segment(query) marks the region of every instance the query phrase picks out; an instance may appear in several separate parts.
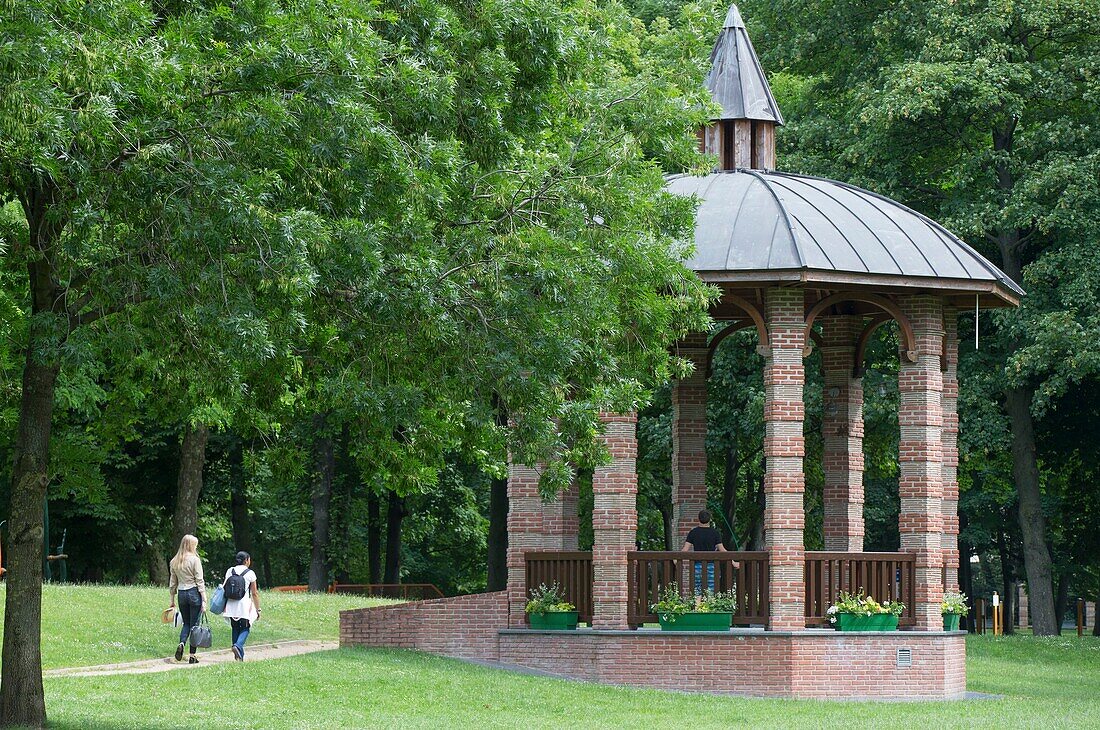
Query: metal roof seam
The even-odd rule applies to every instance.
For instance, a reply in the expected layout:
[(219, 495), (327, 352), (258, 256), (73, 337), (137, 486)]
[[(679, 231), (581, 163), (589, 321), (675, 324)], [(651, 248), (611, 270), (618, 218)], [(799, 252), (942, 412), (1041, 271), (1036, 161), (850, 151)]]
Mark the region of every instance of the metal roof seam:
[[(904, 272), (904, 270), (885, 244), (877, 234), (853, 211), (838, 199), (825, 191), (806, 184), (806, 186), (819, 192), (835, 202), (853, 216), (871, 235), (879, 244), (897, 269), (899, 274)], [(871, 269), (857, 248), (839, 228), (834, 221), (804, 196), (791, 189), (791, 192), (799, 196), (809, 205), (814, 208), (839, 231), (844, 239), (863, 265), (866, 272), (871, 273)], [(801, 182), (801, 176), (792, 175), (787, 173), (774, 171), (769, 174)], [(935, 271), (934, 267), (929, 266)]]
[(734, 247), (734, 240), (737, 230), (737, 225), (744, 207), (744, 203), (751, 189), (751, 185), (746, 185), (740, 201), (737, 207), (736, 213), (730, 229), (730, 236), (728, 241), (725, 259), (728, 267)]
[[(787, 209), (778, 196), (768, 183), (760, 172), (750, 169), (736, 171), (747, 173), (757, 179), (768, 191), (772, 196), (786, 224), (787, 229), (792, 240), (801, 267), (805, 268), (806, 262), (798, 240), (791, 224)], [(827, 253), (825, 258), (828, 260)]]

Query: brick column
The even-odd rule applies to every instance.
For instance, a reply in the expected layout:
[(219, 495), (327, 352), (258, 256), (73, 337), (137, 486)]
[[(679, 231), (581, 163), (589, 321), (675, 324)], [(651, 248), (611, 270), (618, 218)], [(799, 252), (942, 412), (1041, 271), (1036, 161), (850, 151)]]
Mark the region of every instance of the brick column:
[[(1018, 586), (1019, 627), (1026, 628), (1030, 626), (1028, 602), (1028, 596), (1025, 589), (1024, 591), (1022, 586)], [(972, 597), (970, 602), (973, 603)]]
[(802, 289), (776, 287), (766, 291), (766, 316), (770, 349), (765, 368), (765, 429), (764, 454), (766, 458), (765, 485), (766, 506), (764, 516), (765, 546), (769, 556), (769, 628), (776, 630), (799, 630), (805, 628), (804, 603), (804, 520), (803, 499), (804, 485), (803, 458), (805, 449), (803, 432), (804, 410), (803, 396), (804, 296)]
[(579, 518), (578, 511), (578, 487), (574, 482), (567, 490), (560, 492), (554, 500), (542, 503), (542, 546), (548, 550), (574, 551), (578, 549)]
[(543, 548), (543, 522), (542, 503), (538, 488), (539, 477), (535, 469), (525, 465), (514, 463), (509, 459), (508, 486), (509, 509), (507, 521), (508, 542), (507, 555), (508, 583), (507, 588), (509, 608), (509, 628), (522, 628), (526, 626), (526, 617), (524, 609), (527, 600), (524, 552)]
[(696, 523), (699, 511), (706, 508), (707, 496), (705, 479), (707, 466), (706, 444), (707, 430), (707, 389), (706, 368), (708, 351), (706, 334), (688, 336), (678, 349), (678, 354), (691, 360), (695, 365), (695, 370), (688, 377), (674, 381), (672, 387), (672, 501), (674, 534), (676, 542), (672, 549), (679, 550), (687, 534)]
[(916, 554), (915, 616), (917, 630), (942, 630), (940, 603), (942, 596), (943, 532), (942, 431), (943, 419), (941, 398), (943, 389), (941, 361), (944, 332), (942, 302), (938, 297), (922, 295), (901, 296), (900, 306), (913, 326), (917, 363), (911, 363), (903, 357), (899, 369), (899, 418), (900, 430), (899, 453), (899, 489), (900, 505), (899, 526), (901, 550)]
[(637, 449), (636, 436), (636, 414), (621, 415), (606, 413), (600, 415), (605, 429), (601, 439), (610, 452), (612, 461), (609, 465), (596, 468), (593, 475), (593, 493), (594, 499), (592, 517), (594, 535), (593, 562), (594, 581), (593, 586), (594, 612), (592, 627), (596, 629), (628, 629), (627, 610), (628, 586), (627, 553), (635, 549), (637, 520), (636, 503), (637, 487), (636, 464)]
[(853, 375), (856, 344), (863, 325), (862, 318), (853, 315), (822, 318), (824, 344), (821, 349), (824, 387), (822, 426), (824, 486), (823, 495), (823, 526), (824, 548), (829, 551), (862, 552), (864, 537), (863, 437), (864, 433), (862, 379)]
[(945, 583), (944, 591), (959, 591), (959, 565), (960, 557), (958, 544), (959, 524), (958, 512), (959, 492), (957, 475), (958, 471), (958, 433), (959, 429), (958, 406), (958, 380), (957, 376), (958, 354), (957, 311), (954, 307), (944, 307), (944, 342), (942, 408), (943, 420), (941, 441), (942, 445), (942, 462), (941, 473), (943, 488), (942, 512), (943, 522), (942, 547)]

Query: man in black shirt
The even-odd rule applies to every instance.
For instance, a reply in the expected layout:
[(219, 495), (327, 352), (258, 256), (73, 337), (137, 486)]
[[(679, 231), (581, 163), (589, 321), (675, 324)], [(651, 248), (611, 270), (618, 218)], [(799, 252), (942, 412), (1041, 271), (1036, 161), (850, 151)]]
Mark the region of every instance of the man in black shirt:
[[(699, 524), (690, 530), (682, 547), (682, 551), (714, 552), (726, 552), (720, 532), (711, 526), (712, 516), (709, 510), (703, 509), (698, 516)], [(702, 580), (703, 562), (695, 562), (694, 566), (695, 576), (695, 590), (698, 594), (702, 589)], [(706, 565), (707, 569), (707, 587), (709, 591), (714, 592), (714, 563), (709, 561)], [(733, 563), (733, 568), (738, 567), (737, 563)]]

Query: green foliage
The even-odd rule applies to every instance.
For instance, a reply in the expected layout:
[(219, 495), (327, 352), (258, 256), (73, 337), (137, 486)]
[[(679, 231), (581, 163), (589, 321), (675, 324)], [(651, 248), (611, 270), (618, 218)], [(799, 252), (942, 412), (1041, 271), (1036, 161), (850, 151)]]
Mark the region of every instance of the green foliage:
[(838, 596), (837, 602), (827, 609), (827, 614), (831, 623), (835, 623), (837, 614), (848, 614), (864, 616), (881, 615), (887, 615), (899, 616), (905, 611), (905, 603), (889, 600), (880, 603), (866, 594), (862, 588), (858, 592), (852, 593), (845, 591), (841, 591)]
[(969, 609), (968, 600), (965, 594), (957, 592), (946, 591), (943, 595), (941, 606), (941, 612), (945, 615), (966, 615)]
[(705, 589), (699, 594), (689, 599), (683, 596), (677, 583), (672, 581), (660, 589), (657, 602), (650, 605), (649, 609), (667, 623), (673, 623), (679, 616), (690, 613), (731, 613), (735, 610), (736, 602), (736, 596), (732, 591), (726, 592), (715, 592)]
[(576, 610), (576, 606), (564, 600), (564, 594), (559, 584), (555, 583), (549, 586), (542, 584), (530, 591), (530, 598), (525, 606), (525, 612), (529, 614), (542, 614), (558, 612), (570, 612)]

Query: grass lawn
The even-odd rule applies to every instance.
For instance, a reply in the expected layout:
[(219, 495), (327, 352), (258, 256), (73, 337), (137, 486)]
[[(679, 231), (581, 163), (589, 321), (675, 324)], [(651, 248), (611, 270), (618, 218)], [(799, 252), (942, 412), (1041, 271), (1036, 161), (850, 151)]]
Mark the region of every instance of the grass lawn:
[[(160, 623), (160, 612), (169, 605), (168, 588), (85, 585), (47, 585), (43, 593), (42, 651), (44, 668), (52, 668), (114, 663), (170, 655), (178, 642), (179, 630)], [(248, 641), (255, 644), (294, 639), (334, 639), (338, 637), (338, 610), (379, 604), (386, 601), (356, 596), (295, 594), (261, 591), (263, 619), (256, 624)], [(215, 647), (229, 647), (231, 629), (222, 617), (210, 616)], [(6, 587), (0, 587), (0, 618), (3, 614)], [(3, 635), (0, 620), (0, 641)]]
[(1100, 722), (1100, 639), (1073, 637), (1058, 639), (972, 637), (968, 642), (970, 690), (1004, 695), (1004, 699), (913, 703), (855, 703), (727, 698), (602, 686), (519, 675), (411, 652), (376, 650), (341, 650), (272, 661), (206, 667), (196, 670), (137, 676), (47, 679), (47, 706), (53, 726), (66, 729), (208, 727), (292, 728), (397, 727), (469, 728), (494, 727), (809, 727), (1096, 727)]

